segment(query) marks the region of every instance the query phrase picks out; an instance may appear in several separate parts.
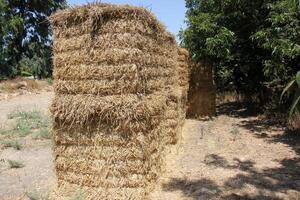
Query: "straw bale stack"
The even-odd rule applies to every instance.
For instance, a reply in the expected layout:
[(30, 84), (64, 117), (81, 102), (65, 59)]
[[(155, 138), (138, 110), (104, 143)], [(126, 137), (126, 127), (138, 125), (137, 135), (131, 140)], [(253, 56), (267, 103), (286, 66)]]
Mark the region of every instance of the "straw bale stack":
[(188, 103), (187, 116), (190, 118), (195, 118), (197, 119), (205, 117), (212, 117), (216, 115), (216, 89), (213, 80), (212, 66), (210, 64), (202, 62), (204, 63), (192, 63), (191, 71), (190, 88), (188, 94)]
[(186, 117), (187, 104), (189, 85), (189, 79), (190, 73), (189, 66), (190, 64), (189, 54), (187, 50), (183, 48), (179, 48), (178, 51), (178, 67), (179, 81), (179, 85), (181, 92), (181, 102), (179, 110), (180, 110), (180, 127), (182, 128), (183, 125)]
[(128, 6), (119, 6), (95, 3), (80, 7), (71, 8), (54, 14), (50, 19), (54, 29), (54, 84), (55, 96), (51, 108), (53, 119), (54, 149), (56, 174), (58, 179), (57, 187), (50, 197), (54, 199), (68, 199), (80, 189), (86, 199), (145, 199), (162, 170), (165, 135), (165, 118), (169, 109), (170, 98), (175, 96), (170, 94), (177, 89), (178, 78), (176, 70), (177, 66), (177, 54), (175, 38), (170, 34), (164, 28), (150, 12), (145, 9)]
[(188, 64), (189, 56), (188, 51), (182, 48), (178, 47), (177, 52), (178, 56), (177, 57), (177, 68), (175, 76), (176, 81), (173, 84), (173, 93), (169, 97), (167, 101), (167, 105), (168, 109), (167, 109), (165, 117), (166, 121), (165, 120), (166, 140), (166, 144), (176, 144), (181, 138), (181, 133), (184, 122), (185, 121), (186, 113), (187, 95), (189, 87), (189, 62)]

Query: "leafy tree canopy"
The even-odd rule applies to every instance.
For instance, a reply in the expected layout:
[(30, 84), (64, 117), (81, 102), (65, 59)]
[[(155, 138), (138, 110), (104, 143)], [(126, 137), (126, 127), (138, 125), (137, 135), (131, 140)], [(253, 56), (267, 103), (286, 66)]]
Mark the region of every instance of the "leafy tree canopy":
[(281, 88), (293, 77), (300, 68), (300, 27), (299, 2), (295, 0), (191, 0), (186, 0), (187, 11), (186, 16), (187, 29), (181, 31), (180, 35), (182, 42), (182, 46), (188, 49), (196, 61), (211, 63), (215, 69), (215, 79), (219, 90), (236, 90), (242, 93), (252, 95), (258, 93), (262, 101), (265, 94), (261, 92), (267, 89), (275, 92), (277, 88)]
[[(51, 53), (50, 49), (51, 43), (51, 32), (49, 23), (47, 17), (53, 12), (66, 6), (66, 0), (0, 0), (0, 76), (5, 77), (13, 77), (22, 73), (22, 65), (24, 69), (24, 63), (27, 63), (31, 73), (32, 73), (39, 77), (49, 75), (51, 72)], [(31, 65), (36, 67), (37, 60), (40, 60), (39, 70), (31, 69)]]

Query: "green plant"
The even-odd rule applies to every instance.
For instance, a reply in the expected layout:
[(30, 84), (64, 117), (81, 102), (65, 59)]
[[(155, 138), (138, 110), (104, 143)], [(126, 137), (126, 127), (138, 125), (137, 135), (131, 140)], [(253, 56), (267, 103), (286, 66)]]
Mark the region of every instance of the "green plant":
[(78, 190), (73, 196), (71, 199), (72, 200), (84, 200), (85, 199), (84, 196), (83, 192), (80, 190)]
[(236, 127), (234, 127), (231, 131), (230, 133), (234, 136), (234, 142), (240, 134), (240, 132), (238, 128)]
[(30, 111), (16, 110), (8, 115), (9, 120), (10, 119), (16, 119), (16, 123), (13, 129), (13, 131), (21, 136), (26, 136), (36, 131), (45, 138), (47, 138), (47, 130), (49, 126), (49, 120), (48, 116), (47, 116), (42, 113), (38, 111)]
[(5, 135), (9, 133), (9, 131), (8, 130), (4, 128), (0, 128), (0, 135)]
[(47, 78), (47, 82), (49, 85), (53, 85), (53, 79), (51, 78)]
[(6, 148), (12, 147), (13, 148), (17, 150), (21, 150), (22, 146), (21, 145), (18, 141), (2, 141), (1, 144)]
[(25, 194), (29, 199), (30, 200), (40, 200), (40, 198), (39, 194), (35, 191), (30, 191), (32, 192), (26, 192)]
[[(193, 60), (201, 64), (205, 63), (214, 66), (214, 77), (218, 91), (235, 91), (239, 94), (243, 95), (247, 101), (251, 101), (253, 96), (257, 97), (257, 101), (264, 109), (276, 111), (284, 110), (288, 102), (280, 106), (279, 101), (281, 90), (280, 88), (288, 82), (300, 68), (300, 30), (300, 23), (299, 0), (278, 0), (274, 1), (250, 0), (228, 0), (224, 1), (214, 0), (186, 0), (186, 28), (180, 32), (181, 46), (188, 49)], [(273, 100), (275, 103), (268, 104)], [(201, 68), (201, 65), (195, 66)]]
[(47, 128), (42, 128), (40, 129), (34, 133), (33, 134), (33, 138), (36, 139), (51, 139), (51, 134), (50, 136), (49, 129)]
[(52, 54), (51, 48), (52, 40), (52, 31), (49, 23), (47, 17), (57, 10), (67, 7), (67, 0), (35, 1), (29, 1), (30, 3), (23, 1), (15, 1), (1, 0), (0, 3), (0, 48), (0, 77), (6, 77), (11, 78), (22, 74), (32, 74), (38, 78), (50, 76), (52, 71), (52, 62), (51, 58)]
[(290, 110), (289, 115), (291, 118), (293, 114), (298, 114), (300, 111), (300, 71), (298, 71), (295, 78), (285, 87), (281, 95), (281, 101), (286, 93), (288, 93), (289, 95), (292, 94), (294, 95), (292, 104)]
[(25, 165), (21, 162), (13, 160), (7, 160), (8, 164), (9, 164), (10, 168), (23, 168)]
[(27, 192), (25, 194), (29, 199), (30, 200), (48, 200), (49, 198), (49, 193), (41, 194), (37, 191), (35, 190)]

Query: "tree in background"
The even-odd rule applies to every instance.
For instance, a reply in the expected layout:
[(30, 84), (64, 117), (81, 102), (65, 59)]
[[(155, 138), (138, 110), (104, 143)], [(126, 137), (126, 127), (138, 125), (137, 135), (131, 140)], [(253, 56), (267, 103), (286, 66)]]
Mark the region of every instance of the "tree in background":
[[(296, 77), (296, 73), (300, 70), (300, 8), (298, 0), (280, 0), (268, 5), (270, 11), (265, 24), (252, 37), (258, 44), (259, 46), (267, 51), (267, 55), (263, 60), (263, 72), (266, 79), (267, 86), (277, 91), (278, 86), (286, 85), (292, 78)], [(295, 98), (286, 98), (286, 103), (292, 107), (300, 107), (300, 101), (297, 106)], [(290, 90), (295, 92), (294, 96), (300, 96), (299, 90)], [(279, 87), (279, 92), (283, 88)], [(300, 78), (298, 74), (298, 79)]]
[(261, 103), (269, 101), (268, 97), (276, 94), (279, 101), (280, 91), (288, 81), (295, 76), (297, 69), (299, 69), (299, 35), (300, 31), (298, 1), (294, 0), (190, 0), (186, 0), (187, 14), (187, 28), (181, 31), (180, 35), (182, 40), (182, 45), (189, 50), (195, 61), (211, 63), (214, 66), (216, 83), (219, 90), (234, 90), (249, 96), (257, 95)]
[[(42, 77), (51, 75), (51, 48), (52, 42), (50, 25), (47, 19), (47, 17), (57, 10), (66, 7), (66, 0), (0, 0), (0, 78), (7, 77), (9, 78), (14, 77), (23, 73), (29, 73), (34, 75), (39, 78)], [(21, 71), (25, 69), (27, 71)]]

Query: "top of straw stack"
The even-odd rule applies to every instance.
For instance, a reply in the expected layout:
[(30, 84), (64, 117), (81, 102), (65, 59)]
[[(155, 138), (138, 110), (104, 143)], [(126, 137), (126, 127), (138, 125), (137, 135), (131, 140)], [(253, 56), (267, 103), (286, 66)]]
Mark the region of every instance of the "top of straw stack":
[(101, 27), (101, 25), (108, 21), (112, 19), (129, 19), (142, 21), (154, 30), (156, 34), (170, 40), (174, 43), (176, 41), (174, 36), (170, 33), (166, 31), (165, 26), (161, 23), (157, 19), (150, 11), (145, 8), (126, 5), (119, 5), (103, 3), (90, 3), (83, 6), (77, 6), (73, 7), (63, 10), (61, 10), (50, 16), (49, 19), (54, 27), (58, 27), (65, 28), (75, 25), (81, 24), (83, 22), (90, 21), (88, 29), (89, 28), (94, 30)]

